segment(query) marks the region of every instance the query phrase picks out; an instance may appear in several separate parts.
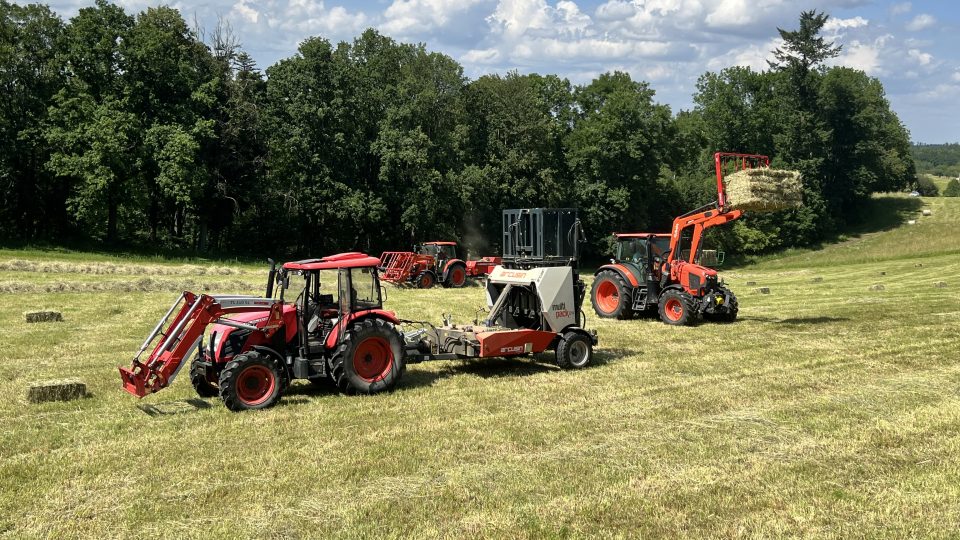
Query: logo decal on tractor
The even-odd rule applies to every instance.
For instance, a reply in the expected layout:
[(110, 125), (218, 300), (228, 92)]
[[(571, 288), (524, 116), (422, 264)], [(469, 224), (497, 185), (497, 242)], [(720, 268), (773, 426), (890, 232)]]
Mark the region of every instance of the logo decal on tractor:
[(524, 352), (524, 346), (520, 345), (518, 346), (506, 347), (500, 348), (500, 353), (505, 354), (520, 353)]

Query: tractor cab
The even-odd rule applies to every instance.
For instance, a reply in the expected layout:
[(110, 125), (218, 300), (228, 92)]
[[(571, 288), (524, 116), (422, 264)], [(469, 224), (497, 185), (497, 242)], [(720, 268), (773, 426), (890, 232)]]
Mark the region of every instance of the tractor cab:
[[(369, 311), (382, 309), (381, 291), (377, 271), (379, 259), (356, 253), (346, 253), (338, 256), (285, 263), (277, 276), (277, 281), (280, 286), (280, 298), (297, 293), (293, 303), (296, 307), (299, 327), (303, 330), (301, 340), (307, 350), (320, 349), (341, 318)], [(291, 274), (302, 278), (302, 283), (291, 279)]]
[(454, 242), (427, 242), (417, 247), (416, 252), (421, 255), (427, 255), (439, 260), (450, 260), (457, 259), (457, 244)]
[(654, 268), (658, 268), (660, 263), (667, 259), (670, 249), (670, 234), (636, 233), (616, 234), (615, 261), (621, 264), (629, 264), (639, 281), (646, 281), (648, 273)]

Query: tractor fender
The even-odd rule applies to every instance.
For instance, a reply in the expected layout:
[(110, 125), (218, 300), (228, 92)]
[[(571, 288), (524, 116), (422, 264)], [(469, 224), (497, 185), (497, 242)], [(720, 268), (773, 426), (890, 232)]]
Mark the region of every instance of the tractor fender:
[(619, 263), (614, 263), (601, 266), (595, 273), (595, 276), (604, 271), (612, 271), (618, 274), (628, 283), (635, 288), (640, 285), (640, 279), (639, 272), (627, 265)]
[(443, 268), (439, 281), (443, 282), (447, 280), (450, 269), (456, 264), (462, 264), (466, 269), (466, 264), (463, 260), (455, 258), (453, 259), (448, 259)]
[(394, 325), (400, 325), (400, 321), (394, 312), (380, 309), (368, 310), (352, 313), (338, 322), (330, 332), (327, 337), (325, 343), (326, 350), (332, 350), (339, 341), (341, 333), (345, 328), (349, 328), (353, 323), (372, 318), (385, 320)]
[(291, 366), (288, 366), (283, 356), (276, 350), (274, 348), (263, 345), (253, 345), (250, 349), (275, 358), (279, 363), (285, 369), (288, 381), (293, 379), (292, 375)]
[(554, 349), (556, 348), (562, 338), (563, 334), (570, 332), (578, 333), (590, 339), (592, 344), (594, 345), (598, 344), (598, 340), (596, 332), (591, 332), (581, 327), (573, 325), (571, 325), (564, 328), (562, 331), (558, 332), (550, 344), (549, 348)]

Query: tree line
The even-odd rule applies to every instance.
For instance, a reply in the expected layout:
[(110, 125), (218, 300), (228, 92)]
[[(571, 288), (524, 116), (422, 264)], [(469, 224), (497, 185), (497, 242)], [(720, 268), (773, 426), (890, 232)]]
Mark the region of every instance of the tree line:
[(855, 69), (823, 66), (840, 48), (819, 36), (828, 15), (802, 12), (797, 30), (779, 30), (785, 42), (766, 71), (734, 67), (700, 76), (692, 110), (676, 113), (657, 101), (650, 85), (621, 72), (606, 73), (580, 86), (556, 75), (507, 73), (469, 80), (453, 58), (367, 30), (351, 42), (333, 43), (319, 36), (302, 41), (296, 53), (261, 71), (225, 24), (207, 32), (191, 28), (175, 8), (157, 7), (135, 14), (102, 0), (65, 22), (44, 4), (18, 5), (0, 0), (0, 81), (6, 97), (0, 105), (0, 240), (27, 242), (85, 241), (107, 246), (148, 246), (245, 255), (319, 255), (345, 250), (397, 249), (422, 240), (459, 239), (478, 256), (497, 250), (501, 208), (571, 206), (580, 208), (594, 257), (605, 255), (612, 231), (667, 230), (674, 216), (715, 199), (711, 153), (717, 150), (769, 154), (776, 165), (803, 172), (805, 205), (797, 210), (742, 220), (714, 238), (727, 250), (756, 253), (817, 242), (857, 219), (863, 201), (873, 192), (905, 189), (916, 180), (908, 133), (889, 105), (880, 82)]

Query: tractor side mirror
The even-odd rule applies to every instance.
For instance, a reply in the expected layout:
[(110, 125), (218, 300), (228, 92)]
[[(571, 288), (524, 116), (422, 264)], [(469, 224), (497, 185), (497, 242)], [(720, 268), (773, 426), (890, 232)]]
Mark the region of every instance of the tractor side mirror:
[(387, 289), (383, 284), (379, 285), (379, 286), (381, 294), (381, 303), (385, 303), (388, 300)]

